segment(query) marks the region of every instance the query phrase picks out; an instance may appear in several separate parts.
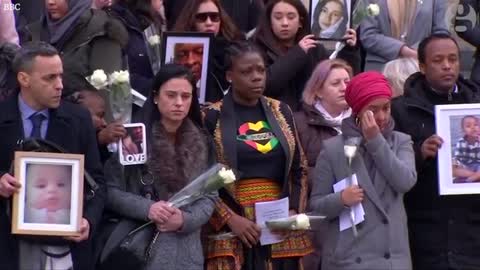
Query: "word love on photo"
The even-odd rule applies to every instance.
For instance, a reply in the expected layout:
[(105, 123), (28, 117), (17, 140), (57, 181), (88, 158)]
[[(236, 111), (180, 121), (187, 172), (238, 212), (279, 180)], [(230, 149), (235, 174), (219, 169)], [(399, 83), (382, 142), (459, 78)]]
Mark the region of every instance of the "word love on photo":
[(119, 141), (119, 160), (122, 165), (131, 165), (142, 164), (146, 163), (147, 159), (146, 131), (145, 125), (142, 123), (133, 123), (131, 124), (125, 124), (124, 126), (127, 134), (124, 138)]

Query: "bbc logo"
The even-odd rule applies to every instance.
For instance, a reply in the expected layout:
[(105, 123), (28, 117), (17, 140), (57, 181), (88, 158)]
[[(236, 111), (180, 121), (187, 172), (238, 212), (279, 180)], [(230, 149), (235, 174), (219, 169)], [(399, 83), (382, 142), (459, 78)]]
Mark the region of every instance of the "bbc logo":
[(8, 4), (3, 4), (3, 10), (8, 11), (19, 11), (20, 9), (20, 3), (12, 4), (14, 3), (6, 3)]

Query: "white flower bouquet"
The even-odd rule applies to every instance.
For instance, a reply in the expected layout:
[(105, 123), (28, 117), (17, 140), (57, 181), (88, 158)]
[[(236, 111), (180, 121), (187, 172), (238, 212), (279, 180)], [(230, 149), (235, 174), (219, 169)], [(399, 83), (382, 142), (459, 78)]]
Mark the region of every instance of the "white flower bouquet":
[(131, 119), (132, 104), (133, 100), (131, 90), (129, 71), (116, 71), (109, 75), (107, 75), (104, 71), (99, 69), (94, 71), (92, 75), (86, 78), (90, 84), (100, 91), (107, 91), (108, 102), (111, 115), (115, 120), (119, 120), (125, 124), (130, 123)]
[[(321, 220), (325, 219), (325, 216), (315, 216), (302, 213), (300, 214), (294, 215), (287, 218), (284, 218), (267, 221), (265, 223), (265, 227), (271, 230), (278, 231), (288, 231), (311, 230), (311, 221), (316, 220)], [(217, 241), (222, 240), (226, 240), (231, 239), (237, 237), (233, 232), (222, 232), (224, 233), (209, 235), (208, 238)]]
[(224, 165), (220, 164), (216, 164), (208, 170), (199, 176), (189, 184), (182, 189), (169, 199), (168, 201), (170, 205), (179, 208), (185, 205), (192, 203), (197, 200), (210, 193), (218, 190), (234, 182), (236, 178), (232, 170), (227, 170)]
[[(368, 4), (367, 1), (369, 0), (357, 0), (354, 7), (351, 18), (351, 25), (352, 29), (357, 29), (363, 20), (368, 17), (373, 17), (378, 16), (380, 12), (380, 8), (378, 4)], [(346, 42), (338, 42), (334, 52), (330, 55), (329, 59), (335, 59), (340, 51), (346, 46)]]
[(155, 26), (156, 25), (151, 25), (145, 29), (143, 34), (145, 39), (146, 43), (147, 52), (153, 73), (154, 75), (157, 74), (160, 69), (161, 65), (161, 35)]

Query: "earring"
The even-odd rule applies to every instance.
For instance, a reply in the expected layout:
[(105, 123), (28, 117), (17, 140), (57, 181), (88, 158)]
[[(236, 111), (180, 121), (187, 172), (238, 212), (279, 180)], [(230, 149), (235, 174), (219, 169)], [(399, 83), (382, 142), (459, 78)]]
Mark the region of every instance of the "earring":
[(153, 103), (157, 105), (159, 103), (157, 101), (153, 101), (155, 102)]
[(360, 124), (360, 119), (357, 115), (357, 117), (355, 117), (355, 123), (358, 127)]

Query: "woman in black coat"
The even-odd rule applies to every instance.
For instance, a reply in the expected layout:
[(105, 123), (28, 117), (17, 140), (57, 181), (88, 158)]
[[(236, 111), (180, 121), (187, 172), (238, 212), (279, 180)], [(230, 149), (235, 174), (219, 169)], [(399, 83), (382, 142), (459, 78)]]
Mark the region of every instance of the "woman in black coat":
[(209, 64), (207, 82), (207, 89), (205, 99), (206, 102), (215, 102), (221, 100), (225, 94), (230, 90), (230, 84), (225, 77), (225, 71), (224, 56), (226, 48), (235, 40), (245, 39), (241, 32), (236, 27), (221, 5), (219, 0), (189, 0), (182, 11), (174, 28), (175, 32), (195, 32), (212, 33), (216, 36), (213, 41), (213, 46), (212, 53), (209, 57)]
[(64, 69), (81, 74), (83, 76), (91, 75), (95, 69), (103, 69), (106, 73), (110, 73), (116, 70), (121, 70), (123, 66), (122, 55), (122, 47), (128, 42), (128, 35), (122, 24), (110, 16), (102, 10), (91, 10), (91, 0), (63, 0), (59, 1), (45, 1), (45, 11), (41, 20), (35, 23), (30, 24), (23, 29), (21, 37), (23, 42), (28, 41), (44, 41), (51, 44), (60, 52), (63, 62)]
[(132, 88), (139, 92), (147, 98), (150, 94), (151, 86), (154, 75), (148, 55), (147, 48), (147, 41), (145, 40), (144, 31), (149, 26), (153, 25), (160, 34), (163, 30), (164, 21), (152, 6), (150, 0), (118, 0), (111, 8), (111, 14), (123, 23), (128, 32), (129, 36), (128, 44), (124, 50), (128, 60), (128, 67), (130, 74)]
[[(299, 109), (299, 105), (304, 86), (317, 63), (328, 58), (328, 53), (324, 46), (310, 34), (310, 27), (307, 10), (301, 2), (297, 0), (271, 0), (267, 5), (256, 32), (253, 38), (255, 42), (264, 52), (268, 69), (267, 74), (267, 87), (264, 95), (286, 102), (295, 111)], [(359, 70), (359, 54), (355, 47), (357, 40), (355, 30), (349, 29), (344, 37), (346, 41), (347, 45), (339, 54), (339, 58), (346, 60), (354, 69), (357, 73)]]

